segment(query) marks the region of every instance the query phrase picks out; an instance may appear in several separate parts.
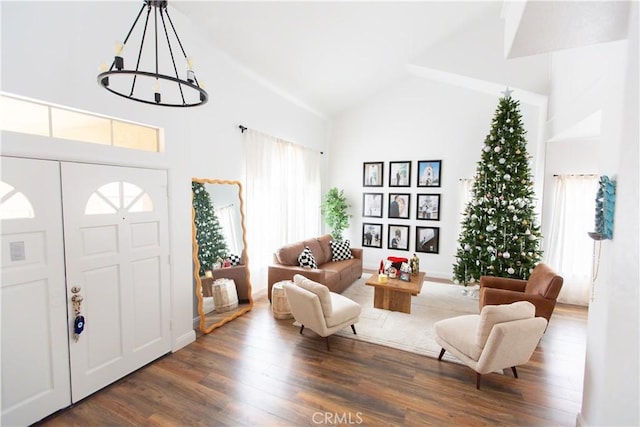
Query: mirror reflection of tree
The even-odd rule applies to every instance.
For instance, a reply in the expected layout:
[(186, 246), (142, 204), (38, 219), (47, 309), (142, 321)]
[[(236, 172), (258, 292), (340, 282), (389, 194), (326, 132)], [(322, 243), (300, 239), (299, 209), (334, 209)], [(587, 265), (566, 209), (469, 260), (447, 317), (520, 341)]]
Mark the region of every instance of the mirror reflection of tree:
[(198, 259), (200, 263), (200, 275), (204, 276), (206, 270), (210, 270), (217, 261), (226, 259), (229, 253), (226, 241), (222, 227), (214, 209), (209, 192), (207, 191), (202, 183), (192, 182), (193, 204), (195, 214), (196, 238), (198, 245)]

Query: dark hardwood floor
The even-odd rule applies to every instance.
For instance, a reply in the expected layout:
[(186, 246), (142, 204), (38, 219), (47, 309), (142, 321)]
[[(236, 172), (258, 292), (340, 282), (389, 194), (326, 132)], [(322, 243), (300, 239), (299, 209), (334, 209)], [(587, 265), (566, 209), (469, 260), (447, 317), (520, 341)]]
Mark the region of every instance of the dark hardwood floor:
[(483, 376), (482, 390), (475, 389), (475, 373), (465, 366), (341, 337), (331, 337), (331, 352), (326, 350), (324, 339), (307, 330), (300, 336), (289, 320), (273, 319), (268, 301), (263, 298), (256, 302), (253, 311), (205, 336), (200, 336), (196, 342), (177, 352), (164, 357), (89, 397), (72, 407), (58, 412), (39, 424), (45, 426), (149, 425), (256, 426), (376, 425), (398, 426), (451, 425), (474, 426), (574, 426), (581, 405), (586, 333), (587, 312), (586, 308), (563, 305), (557, 306), (546, 333), (529, 363), (518, 368), (519, 379), (515, 379), (507, 369), (505, 375), (493, 374)]

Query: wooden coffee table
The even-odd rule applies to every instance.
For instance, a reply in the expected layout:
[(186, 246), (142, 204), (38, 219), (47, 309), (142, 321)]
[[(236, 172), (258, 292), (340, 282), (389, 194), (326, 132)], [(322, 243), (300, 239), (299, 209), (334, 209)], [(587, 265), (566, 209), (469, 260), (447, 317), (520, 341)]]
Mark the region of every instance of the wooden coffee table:
[(387, 283), (378, 283), (378, 274), (373, 274), (364, 284), (374, 287), (374, 307), (377, 308), (407, 313), (411, 313), (411, 296), (419, 294), (423, 285), (425, 273), (420, 271), (417, 275), (412, 275), (410, 283), (399, 279), (388, 278)]

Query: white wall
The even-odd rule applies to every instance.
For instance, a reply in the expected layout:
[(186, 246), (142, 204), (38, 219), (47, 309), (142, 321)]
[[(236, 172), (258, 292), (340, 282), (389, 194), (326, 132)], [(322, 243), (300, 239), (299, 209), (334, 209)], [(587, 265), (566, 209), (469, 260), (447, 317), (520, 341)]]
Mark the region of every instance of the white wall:
[(29, 138), (30, 144), (4, 140), (1, 151), (47, 158), (73, 158), (81, 161), (163, 167), (169, 169), (172, 272), (172, 312), (173, 346), (176, 350), (194, 339), (192, 302), (194, 298), (191, 261), (191, 176), (225, 179), (242, 179), (241, 134), (238, 128), (240, 124), (317, 149), (324, 149), (327, 127), (323, 119), (284, 99), (251, 78), (236, 64), (191, 33), (189, 23), (169, 5), (171, 16), (188, 54), (194, 56), (198, 79), (205, 83), (210, 99), (206, 105), (194, 108), (171, 108), (151, 106), (126, 100), (109, 93), (98, 85), (96, 79), (101, 62), (111, 62), (115, 41), (124, 37), (141, 5), (139, 1), (115, 2), (13, 2), (1, 1), (2, 53), (1, 89), (6, 92), (161, 127), (165, 129), (166, 151), (165, 155), (143, 156), (124, 150), (105, 151), (103, 147), (88, 146), (79, 148), (77, 143), (64, 142), (46, 143)]
[[(486, 135), (489, 131), (501, 92), (494, 96), (417, 77), (408, 77), (386, 90), (364, 105), (340, 116), (332, 124), (330, 140), (330, 165), (327, 178), (329, 186), (337, 186), (343, 189), (351, 205), (351, 225), (346, 234), (356, 247), (362, 245), (362, 222), (383, 224), (383, 249), (364, 248), (364, 268), (377, 268), (381, 259), (391, 255), (410, 257), (415, 249), (415, 226), (429, 226), (440, 227), (440, 254), (418, 253), (422, 269), (432, 276), (450, 278), (459, 233), (461, 189), (460, 179), (474, 177)], [(531, 156), (537, 156), (541, 108), (521, 103), (521, 110)], [(415, 180), (418, 160), (442, 160), (441, 187), (417, 187)], [(441, 193), (441, 212), (439, 221), (416, 220), (416, 197), (418, 193)], [(389, 191), (411, 194), (410, 220), (390, 220), (387, 217)], [(411, 187), (388, 188), (389, 161), (412, 161)], [(410, 225), (410, 251), (387, 250), (389, 224)], [(363, 192), (384, 192), (383, 218), (362, 218)], [(375, 162), (384, 161), (384, 187), (362, 187), (363, 162)], [(532, 172), (543, 159), (539, 157), (532, 163)], [(518, 93), (514, 92), (512, 96), (518, 100)]]
[(612, 85), (601, 100), (603, 112), (602, 141), (599, 156), (600, 173), (617, 179), (617, 190), (613, 240), (603, 242), (600, 263), (600, 273), (595, 284), (595, 299), (590, 305), (582, 408), (578, 418), (578, 424), (589, 426), (640, 426), (639, 404), (640, 400), (639, 343), (640, 339), (639, 298), (640, 277), (638, 264), (640, 231), (638, 227), (639, 209), (639, 141), (638, 118), (640, 113), (638, 105), (639, 84), (638, 23), (638, 4), (634, 2), (631, 8), (629, 40), (626, 44), (623, 57), (607, 63), (607, 70), (601, 77)]

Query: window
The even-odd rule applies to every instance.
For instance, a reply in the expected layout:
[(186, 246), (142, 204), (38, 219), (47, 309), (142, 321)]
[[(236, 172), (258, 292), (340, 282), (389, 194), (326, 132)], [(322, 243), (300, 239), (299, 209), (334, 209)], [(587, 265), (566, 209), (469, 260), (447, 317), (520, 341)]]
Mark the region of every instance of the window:
[(99, 144), (151, 152), (161, 152), (161, 133), (159, 128), (152, 127), (62, 107), (2, 94), (0, 98), (0, 129), (14, 132), (46, 136), (90, 143)]
[(18, 191), (13, 187), (0, 180), (0, 219), (12, 219), (33, 218), (36, 216), (33, 208), (27, 197), (22, 193)]
[(139, 212), (149, 212), (153, 211), (153, 202), (149, 195), (136, 185), (126, 182), (120, 181), (106, 184), (101, 187), (90, 196), (85, 207), (85, 215), (113, 214), (122, 211), (134, 213)]

